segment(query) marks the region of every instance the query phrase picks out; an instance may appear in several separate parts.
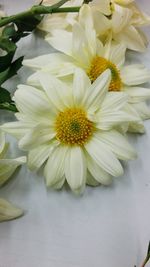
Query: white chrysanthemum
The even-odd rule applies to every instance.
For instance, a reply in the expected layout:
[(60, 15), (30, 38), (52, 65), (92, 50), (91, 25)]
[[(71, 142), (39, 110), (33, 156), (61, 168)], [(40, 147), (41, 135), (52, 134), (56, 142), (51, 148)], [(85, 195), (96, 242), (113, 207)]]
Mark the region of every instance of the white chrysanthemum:
[(11, 220), (15, 219), (23, 215), (23, 210), (15, 206), (11, 203), (7, 201), (4, 199), (0, 198), (0, 222)]
[(0, 130), (0, 186), (4, 184), (11, 176), (13, 174), (17, 167), (26, 162), (26, 157), (20, 157), (13, 159), (7, 159), (6, 157), (6, 153), (8, 148), (8, 144), (5, 141), (5, 137), (4, 133)]
[[(65, 31), (59, 30), (54, 31), (52, 37), (48, 37), (47, 40), (52, 46), (64, 53), (56, 53), (45, 55), (29, 60), (24, 60), (23, 64), (32, 68), (35, 70), (41, 70), (55, 75), (60, 78), (65, 77), (69, 78), (71, 74), (73, 74), (76, 67), (82, 68), (88, 75), (91, 81), (92, 82), (107, 69), (111, 70), (112, 77), (109, 89), (111, 91), (125, 91), (130, 96), (129, 99), (128, 111), (132, 113), (132, 112), (140, 116), (141, 120), (150, 118), (150, 113), (144, 101), (150, 98), (150, 90), (139, 86), (150, 80), (150, 71), (140, 64), (135, 64), (127, 66), (124, 66), (125, 58), (125, 46), (121, 44), (116, 45), (108, 41), (105, 46), (96, 38), (96, 33), (94, 27), (90, 8), (85, 4), (80, 13), (80, 23), (76, 23), (73, 27), (73, 33)], [(38, 86), (38, 72), (30, 76), (28, 80), (29, 84)], [(144, 127), (142, 122), (134, 124), (134, 132), (144, 132)], [(129, 130), (132, 130), (132, 125)]]
[(136, 154), (123, 135), (111, 128), (117, 125), (135, 119), (122, 110), (127, 101), (127, 94), (123, 93), (108, 93), (108, 89), (110, 81), (110, 70), (105, 71), (91, 86), (89, 78), (81, 69), (77, 69), (75, 73), (74, 79), (72, 87), (67, 87), (67, 85), (56, 78), (45, 73), (39, 73), (39, 78), (41, 85), (41, 90), (25, 85), (20, 85), (18, 90), (15, 93), (14, 99), (19, 112), (15, 114), (19, 121), (7, 123), (2, 126), (5, 131), (15, 136), (19, 139), (19, 148), (29, 151), (28, 158), (28, 164), (31, 170), (38, 169), (47, 160), (44, 171), (47, 186), (57, 188), (61, 188), (66, 179), (71, 188), (75, 192), (80, 192), (84, 189), (87, 177), (87, 183), (93, 185), (99, 183), (106, 185), (110, 183), (112, 176), (120, 176), (124, 172), (118, 159), (127, 160), (135, 158)]
[(141, 26), (148, 25), (150, 24), (150, 16), (149, 16), (141, 11), (138, 7), (134, 1), (120, 0), (113, 0), (111, 1), (112, 5), (111, 7), (112, 12), (111, 14), (111, 18), (105, 18), (105, 20), (100, 20), (99, 17), (101, 17), (101, 13), (99, 9), (97, 8), (91, 10), (93, 10), (93, 14), (95, 25), (95, 26), (97, 33), (100, 37), (105, 39), (110, 34), (110, 30), (112, 33), (112, 38), (116, 41), (120, 43), (123, 43), (128, 48), (137, 51), (142, 52), (144, 51), (146, 47), (148, 42), (146, 37), (144, 33), (141, 29)]
[[(97, 34), (105, 41), (112, 31), (112, 38), (116, 41), (124, 44), (128, 48), (132, 50), (143, 52), (148, 44), (147, 38), (143, 32), (140, 27), (146, 25), (150, 25), (150, 16), (141, 11), (134, 1), (130, 0), (100, 0), (98, 1), (92, 1), (89, 5), (91, 8), (94, 20), (94, 23)], [(49, 33), (56, 29), (63, 29), (72, 30), (72, 26), (78, 19), (79, 21), (78, 13), (70, 13), (68, 14), (58, 14), (46, 15), (39, 26), (40, 29)], [(74, 6), (81, 5), (83, 1), (81, 0), (71, 0), (63, 6)], [(82, 13), (83, 17), (84, 21), (84, 14)]]

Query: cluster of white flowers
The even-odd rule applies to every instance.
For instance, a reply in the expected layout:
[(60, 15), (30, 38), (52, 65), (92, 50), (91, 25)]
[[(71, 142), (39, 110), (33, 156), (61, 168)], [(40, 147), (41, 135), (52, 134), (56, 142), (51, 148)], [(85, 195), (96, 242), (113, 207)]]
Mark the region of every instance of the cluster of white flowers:
[[(23, 64), (33, 69), (34, 73), (27, 79), (27, 85), (19, 85), (14, 95), (14, 100), (18, 111), (15, 115), (18, 121), (5, 123), (0, 128), (18, 139), (18, 144), (20, 149), (28, 152), (27, 159), (27, 165), (32, 170), (37, 170), (43, 166), (46, 185), (59, 190), (66, 181), (75, 194), (83, 192), (86, 184), (96, 186), (100, 184), (109, 185), (114, 177), (123, 175), (123, 168), (119, 160), (128, 160), (135, 159), (137, 154), (128, 142), (126, 132), (143, 133), (145, 131), (143, 120), (150, 118), (150, 111), (145, 101), (150, 98), (150, 89), (142, 86), (150, 80), (150, 71), (140, 64), (125, 65), (126, 50), (130, 49), (141, 52), (146, 49), (147, 39), (139, 27), (150, 24), (150, 17), (141, 12), (133, 0), (100, 0), (87, 4), (83, 4), (79, 13), (46, 15), (38, 27), (46, 32), (45, 40), (58, 51), (57, 52), (24, 61)], [(71, 6), (82, 5), (82, 0), (72, 0), (65, 5)], [(50, 1), (44, 1), (46, 5)]]

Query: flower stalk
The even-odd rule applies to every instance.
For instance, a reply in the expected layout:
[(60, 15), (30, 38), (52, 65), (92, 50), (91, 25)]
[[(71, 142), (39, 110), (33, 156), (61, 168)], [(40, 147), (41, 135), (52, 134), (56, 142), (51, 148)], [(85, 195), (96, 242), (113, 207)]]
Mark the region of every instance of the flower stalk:
[(149, 241), (148, 252), (147, 250), (147, 255), (141, 267), (145, 267), (148, 262), (150, 258), (150, 243)]
[(66, 7), (60, 8), (62, 5), (69, 1), (70, 0), (62, 0), (57, 3), (51, 6), (37, 5), (32, 6), (31, 9), (28, 10), (8, 17), (3, 17), (5, 18), (0, 19), (0, 27), (2, 27), (10, 23), (14, 22), (14, 23), (19, 19), (23, 19), (29, 17), (31, 17), (35, 15), (40, 15), (56, 13), (60, 13), (75, 12), (79, 12), (80, 8), (80, 6), (76, 7)]

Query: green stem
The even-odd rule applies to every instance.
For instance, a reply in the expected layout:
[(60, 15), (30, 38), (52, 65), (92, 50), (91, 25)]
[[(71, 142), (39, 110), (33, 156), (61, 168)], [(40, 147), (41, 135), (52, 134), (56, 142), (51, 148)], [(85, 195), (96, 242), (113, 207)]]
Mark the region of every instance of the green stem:
[(148, 262), (149, 261), (149, 257), (147, 257), (144, 261), (141, 267), (145, 267), (145, 266)]
[(54, 9), (52, 13), (65, 13), (72, 12), (70, 13), (78, 12), (79, 12), (79, 11), (81, 7), (82, 6), (78, 6), (74, 7), (68, 7), (60, 8), (55, 10)]
[(12, 22), (14, 22), (18, 20), (19, 19), (26, 18), (37, 14), (37, 15), (57, 13), (72, 12), (79, 12), (80, 8), (81, 7), (68, 7), (60, 8), (63, 4), (69, 1), (70, 0), (61, 0), (61, 1), (54, 5), (50, 6), (36, 5), (34, 6), (30, 9), (24, 12), (18, 13), (18, 14), (7, 17), (0, 19), (0, 27), (4, 26)]

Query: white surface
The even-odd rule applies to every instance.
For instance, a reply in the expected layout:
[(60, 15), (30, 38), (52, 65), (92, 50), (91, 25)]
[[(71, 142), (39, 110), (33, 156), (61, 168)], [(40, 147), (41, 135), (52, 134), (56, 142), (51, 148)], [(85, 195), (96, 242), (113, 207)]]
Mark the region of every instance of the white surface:
[[(57, 192), (50, 190), (46, 190), (42, 175), (30, 173), (25, 166), (17, 172), (10, 182), (1, 189), (0, 195), (10, 200), (24, 208), (26, 212), (25, 216), (15, 221), (0, 224), (0, 267), (132, 267), (136, 264), (139, 266), (145, 254), (150, 236), (150, 138), (150, 121), (146, 123), (147, 134), (141, 136), (135, 135), (131, 138), (132, 144), (138, 149), (139, 157), (136, 161), (130, 162), (125, 166), (125, 173), (123, 177), (116, 179), (111, 187), (101, 187), (93, 188), (87, 187), (84, 195), (80, 197), (76, 197), (67, 189)], [(24, 54), (29, 58), (39, 54), (47, 53), (50, 49), (48, 45), (41, 40), (40, 36), (36, 37), (33, 35), (22, 42), (20, 42), (18, 55)], [(29, 5), (34, 1), (7, 0), (3, 0), (4, 8), (10, 13), (17, 12)], [(130, 62), (143, 62), (150, 67), (150, 47), (145, 55), (139, 55), (135, 53), (130, 53), (129, 58)], [(16, 84), (24, 81), (28, 74), (27, 68), (23, 68), (18, 78), (14, 78), (12, 82), (6, 85), (15, 88)], [(0, 122), (13, 120), (13, 115), (0, 111)], [(150, 11), (150, 0), (139, 0), (143, 8)], [(12, 146), (13, 154), (22, 153), (17, 150), (15, 140)], [(150, 28), (148, 32), (150, 35)]]

